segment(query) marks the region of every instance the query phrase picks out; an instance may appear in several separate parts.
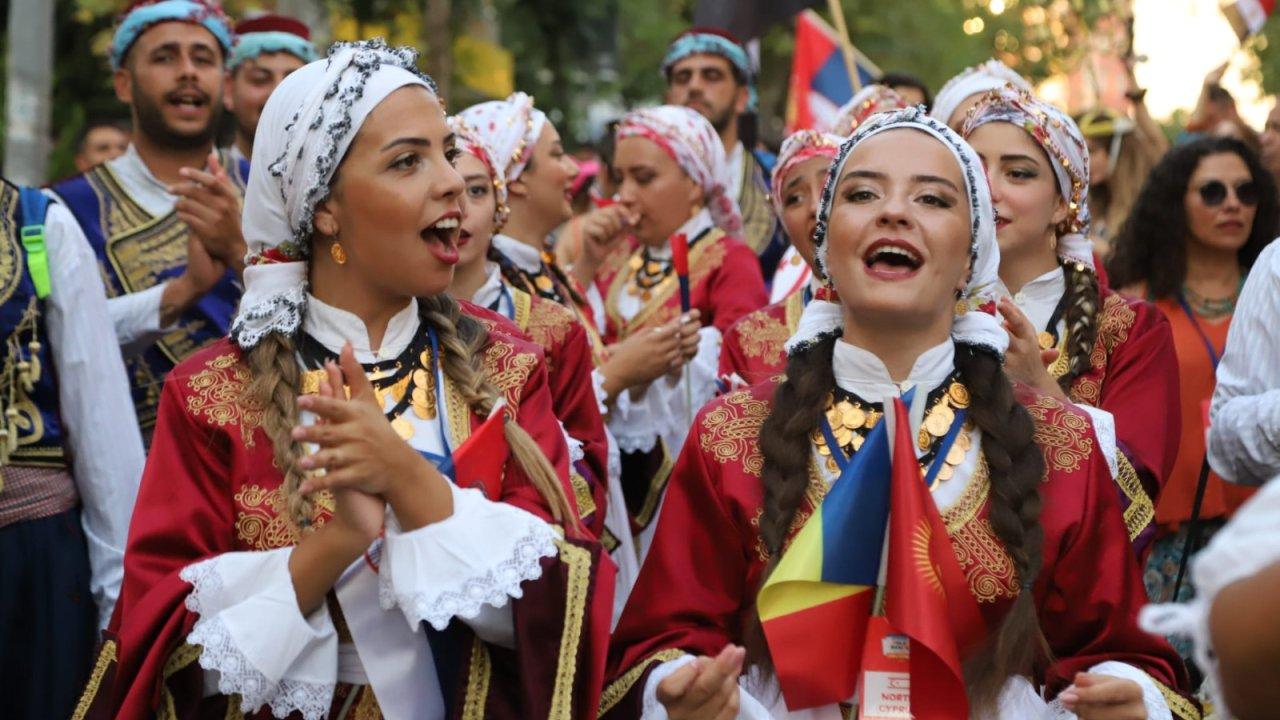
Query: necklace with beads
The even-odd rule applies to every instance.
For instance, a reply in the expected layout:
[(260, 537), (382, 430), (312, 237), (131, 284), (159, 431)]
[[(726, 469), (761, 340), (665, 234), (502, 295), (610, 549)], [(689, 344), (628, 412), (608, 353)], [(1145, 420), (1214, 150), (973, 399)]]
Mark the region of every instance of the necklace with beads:
[[(404, 415), (410, 409), (420, 420), (434, 420), (438, 412), (435, 388), (435, 365), (432, 353), (432, 337), (434, 330), (418, 333), (408, 347), (394, 359), (361, 365), (374, 390), (379, 407), (387, 408), (389, 399), (391, 407), (383, 413), (398, 435), (407, 441), (414, 436), (414, 426)], [(335, 354), (308, 334), (302, 333), (298, 342), (298, 352), (307, 368), (302, 377), (302, 394), (318, 393), (320, 382), (326, 375), (323, 365), (326, 360), (335, 358)]]
[(1207, 320), (1213, 320), (1231, 315), (1234, 311), (1240, 292), (1240, 287), (1230, 296), (1223, 298), (1210, 298), (1195, 292), (1184, 284), (1182, 288), (1182, 295), (1195, 314)]
[(652, 297), (652, 291), (668, 278), (672, 269), (672, 258), (658, 259), (653, 258), (648, 247), (644, 247), (639, 255), (631, 257), (629, 264), (632, 274), (632, 280), (627, 289), (629, 295), (638, 296), (646, 302)]
[[(954, 372), (951, 377), (932, 391), (927, 398), (927, 409), (916, 439), (918, 450), (923, 451), (917, 458), (923, 475), (927, 477), (928, 469), (936, 458), (943, 440), (952, 430), (958, 411), (968, 408), (970, 401), (969, 392)], [(868, 402), (838, 386), (828, 396), (825, 413), (832, 435), (839, 447), (835, 450), (850, 458), (862, 447), (869, 432), (884, 418), (882, 404)], [(937, 471), (937, 482), (945, 482), (954, 477), (955, 469), (963, 460), (972, 446), (972, 425), (967, 419), (959, 429)], [(839, 474), (839, 465), (821, 428), (816, 428), (810, 437), (829, 472)]]

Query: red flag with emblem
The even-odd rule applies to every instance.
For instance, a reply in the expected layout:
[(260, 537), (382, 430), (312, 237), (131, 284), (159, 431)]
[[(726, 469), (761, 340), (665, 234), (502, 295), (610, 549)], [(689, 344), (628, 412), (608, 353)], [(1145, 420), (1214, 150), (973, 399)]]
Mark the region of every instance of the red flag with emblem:
[(886, 616), (893, 629), (909, 638), (910, 690), (911, 713), (916, 720), (949, 720), (968, 717), (968, 704), (961, 664), (964, 652), (985, 633), (985, 626), (956, 557), (945, 526), (919, 470), (906, 408), (901, 399), (894, 399), (893, 477), (891, 483), (888, 568), (886, 582)]

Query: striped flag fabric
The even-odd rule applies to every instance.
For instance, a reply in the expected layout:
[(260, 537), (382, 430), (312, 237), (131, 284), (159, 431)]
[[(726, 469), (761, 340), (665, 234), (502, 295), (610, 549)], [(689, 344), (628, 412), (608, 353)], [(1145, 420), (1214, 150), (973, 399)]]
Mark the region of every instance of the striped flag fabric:
[[(851, 99), (855, 91), (837, 32), (813, 10), (807, 10), (796, 16), (795, 45), (786, 114), (787, 132), (828, 127), (833, 123), (840, 107)], [(855, 49), (855, 67), (860, 87), (874, 82), (883, 74), (877, 66)]]
[(849, 466), (795, 537), (758, 594), (757, 607), (785, 703), (792, 711), (846, 701), (856, 691), (868, 619), (872, 608), (888, 520), (890, 461), (886, 423), (881, 422), (873, 429)]
[(1269, 17), (1274, 14), (1276, 6), (1276, 0), (1225, 0), (1221, 6), (1223, 12), (1232, 26), (1238, 37), (1242, 42), (1251, 36), (1259, 33)]

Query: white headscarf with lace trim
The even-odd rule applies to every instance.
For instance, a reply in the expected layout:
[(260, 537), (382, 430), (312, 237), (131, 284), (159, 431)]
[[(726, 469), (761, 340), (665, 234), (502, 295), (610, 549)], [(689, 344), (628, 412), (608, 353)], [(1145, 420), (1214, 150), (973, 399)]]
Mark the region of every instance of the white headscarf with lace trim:
[[(887, 131), (902, 129), (914, 129), (934, 137), (951, 151), (962, 170), (971, 219), (971, 274), (958, 303), (951, 335), (958, 342), (981, 346), (1002, 356), (1008, 345), (1008, 336), (995, 314), (999, 258), (992, 202), (982, 163), (976, 152), (957, 134), (940, 121), (927, 115), (920, 106), (872, 115), (842, 146), (831, 166), (821, 198), (814, 235), (815, 255), (815, 274), (831, 289), (831, 282), (827, 269), (827, 236), (836, 187), (852, 150), (864, 140)], [(785, 343), (788, 353), (793, 354), (826, 336), (841, 332), (843, 325), (843, 315), (838, 300), (817, 297), (804, 308), (796, 333)]]
[(1012, 84), (1030, 91), (1031, 87), (1027, 80), (999, 60), (992, 58), (981, 64), (966, 69), (949, 80), (936, 95), (930, 114), (945, 124), (966, 99), (974, 95), (1002, 87), (1007, 84)]
[(365, 119), (390, 94), (401, 87), (416, 85), (438, 94), (433, 80), (416, 70), (416, 51), (407, 47), (391, 48), (380, 40), (332, 45), (328, 58), (312, 62), (288, 75), (269, 97), (258, 124), (244, 208), (242, 227), (248, 250), (244, 275), (245, 292), (229, 335), (244, 351), (254, 347), (270, 332), (292, 335), (300, 325), (306, 308), (307, 262), (315, 209), (329, 195), (331, 178)]

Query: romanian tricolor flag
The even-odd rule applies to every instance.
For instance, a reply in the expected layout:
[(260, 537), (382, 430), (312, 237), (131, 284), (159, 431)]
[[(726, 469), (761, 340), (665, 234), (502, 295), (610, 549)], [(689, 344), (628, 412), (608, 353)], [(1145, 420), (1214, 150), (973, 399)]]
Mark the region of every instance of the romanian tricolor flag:
[[(807, 10), (796, 16), (795, 45), (786, 114), (787, 133), (805, 129), (824, 129), (833, 123), (840, 107), (854, 97), (855, 86), (844, 57), (838, 33), (815, 12)], [(854, 65), (858, 79), (857, 88), (874, 82), (882, 73), (868, 58), (854, 49)]]
[(872, 430), (858, 453), (790, 544), (758, 595), (757, 607), (786, 705), (791, 711), (849, 700), (857, 688), (866, 629), (877, 583), (889, 509), (890, 456), (886, 426), (882, 421)]

